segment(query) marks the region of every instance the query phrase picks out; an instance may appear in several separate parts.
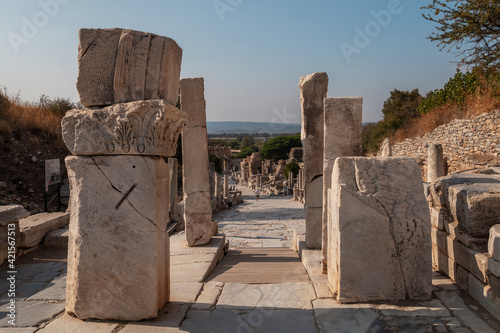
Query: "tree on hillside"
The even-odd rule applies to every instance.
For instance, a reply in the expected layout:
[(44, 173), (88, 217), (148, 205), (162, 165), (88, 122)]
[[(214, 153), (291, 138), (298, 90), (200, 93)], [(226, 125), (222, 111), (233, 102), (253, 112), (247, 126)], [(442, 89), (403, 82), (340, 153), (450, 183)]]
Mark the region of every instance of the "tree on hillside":
[(251, 147), (251, 146), (255, 145), (255, 138), (252, 136), (248, 135), (243, 138), (241, 142), (241, 148), (247, 147)]
[(419, 116), (418, 108), (423, 98), (420, 94), (418, 88), (411, 91), (403, 91), (395, 89), (390, 92), (390, 96), (384, 103), (382, 111), (384, 117), (384, 121), (389, 129), (397, 130), (398, 128), (406, 126), (411, 122), (411, 120)]
[(462, 57), (460, 64), (476, 67), (500, 67), (500, 2), (496, 0), (444, 0), (446, 1), (433, 0), (432, 4), (421, 8), (430, 12), (427, 14), (423, 14), (424, 19), (437, 23), (436, 29), (439, 31), (431, 34), (428, 38), (432, 41), (437, 42), (441, 50), (446, 49), (449, 51), (456, 49), (457, 56)]
[(300, 138), (300, 133), (295, 135), (289, 135), (279, 136), (271, 139), (267, 141), (263, 146), (261, 153), (261, 158), (274, 160), (275, 162), (281, 159), (286, 160), (291, 149), (295, 147), (300, 147), (302, 146)]

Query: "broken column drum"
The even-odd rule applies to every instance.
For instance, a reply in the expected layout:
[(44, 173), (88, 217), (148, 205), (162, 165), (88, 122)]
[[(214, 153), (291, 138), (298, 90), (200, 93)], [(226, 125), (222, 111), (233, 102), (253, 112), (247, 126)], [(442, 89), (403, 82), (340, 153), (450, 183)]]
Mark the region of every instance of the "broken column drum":
[(428, 177), (427, 181), (430, 182), (434, 181), (441, 177), (445, 175), (444, 169), (444, 165), (443, 148), (441, 144), (429, 144), (428, 147)]
[(152, 34), (122, 29), (80, 29), (78, 90), (82, 104), (93, 109), (69, 110), (62, 121), (63, 140), (74, 155), (66, 159), (71, 192), (66, 299), (66, 311), (82, 319), (90, 318), (131, 321), (153, 318), (169, 299), (169, 240), (166, 230), (169, 214), (169, 169), (163, 158), (175, 155), (179, 134), (187, 128), (186, 114), (174, 106), (177, 101), (182, 50), (173, 40)]
[(299, 82), (301, 107), (302, 113), (302, 122), (301, 137), (303, 148), (305, 192), (306, 238), (306, 244), (308, 248), (321, 248), (322, 238), (322, 217), (323, 195), (323, 151), (324, 129), (324, 113), (323, 102), (327, 95), (328, 85), (328, 77), (326, 73), (316, 73), (302, 77)]

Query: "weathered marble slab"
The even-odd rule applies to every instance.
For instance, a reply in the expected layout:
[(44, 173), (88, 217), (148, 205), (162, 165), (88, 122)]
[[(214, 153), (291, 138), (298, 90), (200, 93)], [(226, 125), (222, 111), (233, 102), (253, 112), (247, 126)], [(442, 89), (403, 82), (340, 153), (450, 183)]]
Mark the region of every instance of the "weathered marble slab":
[(336, 160), (332, 177), (332, 188), (329, 195), (330, 204), (328, 271), (328, 281), (330, 289), (337, 294), (337, 299), (341, 302), (355, 302), (410, 299), (430, 299), (432, 289), (431, 278), (432, 269), (431, 254), (431, 229), (429, 209), (424, 195), (419, 167), (412, 158), (386, 157), (369, 158), (359, 157), (346, 158), (341, 157)]

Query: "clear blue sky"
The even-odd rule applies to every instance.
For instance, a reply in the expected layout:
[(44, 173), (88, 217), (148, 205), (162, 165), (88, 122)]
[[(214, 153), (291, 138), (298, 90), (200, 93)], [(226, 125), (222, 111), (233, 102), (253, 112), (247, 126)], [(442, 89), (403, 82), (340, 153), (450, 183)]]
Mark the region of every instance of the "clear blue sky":
[[(173, 38), (183, 49), (182, 77), (204, 77), (208, 121), (247, 121), (300, 123), (300, 111), (298, 83), (301, 76), (320, 71), (327, 72), (330, 78), (328, 97), (364, 96), (363, 122), (381, 120), (383, 102), (394, 88), (405, 90), (419, 88), (422, 93), (441, 87), (455, 72), (456, 64), (449, 62), (455, 59), (451, 53), (442, 52), (426, 38), (434, 29), (434, 24), (422, 19), (420, 7), (431, 1), (391, 0), (366, 0), (350, 1), (328, 0), (153, 0), (149, 1), (111, 0), (24, 0), (20, 1), (3, 1), (0, 14), (0, 86), (6, 86), (11, 93), (20, 92), (21, 98), (29, 101), (36, 100), (43, 94), (53, 97), (62, 97), (77, 101), (79, 96), (76, 90), (78, 34), (80, 28), (103, 28), (120, 27), (150, 32)], [(383, 10), (391, 15), (379, 17), (382, 23), (377, 23), (373, 14)], [(358, 30), (365, 31), (367, 27), (369, 43), (358, 36)], [(32, 23), (38, 31), (27, 28)]]

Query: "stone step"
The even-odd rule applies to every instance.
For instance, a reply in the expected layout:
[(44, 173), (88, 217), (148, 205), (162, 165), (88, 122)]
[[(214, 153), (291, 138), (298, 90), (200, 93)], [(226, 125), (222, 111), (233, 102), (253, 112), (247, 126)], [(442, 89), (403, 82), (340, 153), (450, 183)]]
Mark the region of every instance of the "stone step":
[(44, 243), (44, 247), (50, 248), (54, 248), (67, 249), (68, 247), (68, 242), (69, 228), (67, 225), (67, 227), (59, 229), (54, 230), (50, 232), (45, 236)]
[(69, 218), (70, 214), (65, 212), (55, 212), (53, 213), (42, 213), (34, 215), (19, 221), (20, 236), (19, 248), (31, 248), (41, 243), (46, 235), (50, 232), (65, 226), (69, 224)]

